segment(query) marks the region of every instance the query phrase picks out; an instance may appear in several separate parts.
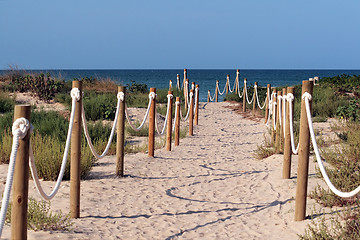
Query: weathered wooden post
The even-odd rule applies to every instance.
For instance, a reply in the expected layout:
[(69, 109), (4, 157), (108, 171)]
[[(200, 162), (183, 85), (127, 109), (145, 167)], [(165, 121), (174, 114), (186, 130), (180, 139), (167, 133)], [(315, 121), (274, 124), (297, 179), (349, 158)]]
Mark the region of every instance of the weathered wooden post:
[(150, 94), (154, 94), (152, 95), (154, 96), (150, 107), (149, 116), (149, 131), (148, 150), (148, 156), (150, 157), (154, 157), (155, 141), (155, 126), (156, 108), (156, 88), (150, 88)]
[(190, 100), (190, 105), (189, 122), (189, 136), (193, 136), (193, 127), (194, 111), (194, 90), (190, 90), (190, 97), (189, 102)]
[[(289, 101), (287, 101), (286, 108), (286, 117), (285, 132), (284, 147), (283, 166), (283, 178), (286, 179), (290, 179), (291, 173), (291, 159), (292, 155), (291, 144), (290, 125), (290, 121), (293, 121), (293, 119), (290, 119), (290, 111), (293, 113), (294, 108), (292, 103), (292, 107), (290, 110)], [(294, 93), (294, 87), (288, 87), (287, 89), (287, 93), (295, 94)]]
[[(15, 165), (13, 180), (12, 198), (11, 217), (11, 235), (12, 239), (27, 239), (27, 221), (28, 199), (28, 191), (29, 169), (29, 147), (30, 131), (28, 131), (26, 135), (23, 139), (19, 138), (19, 145)], [(30, 105), (16, 105), (14, 112), (14, 121), (19, 118), (24, 118), (30, 121), (31, 107)]]
[(218, 102), (218, 96), (219, 86), (219, 82), (217, 79), (216, 83), (215, 96), (215, 101)]
[(188, 107), (188, 103), (189, 87), (189, 79), (186, 79), (185, 82), (185, 87), (184, 89), (185, 93), (184, 98), (185, 96), (184, 100), (185, 104), (185, 109), (189, 108)]
[(177, 74), (177, 87), (180, 91), (181, 88), (180, 87), (180, 76), (181, 75)]
[(265, 122), (266, 124), (269, 116), (269, 111), (271, 96), (271, 84), (267, 84), (267, 96), (266, 100), (265, 115)]
[(180, 107), (181, 109), (180, 101), (180, 97), (176, 97), (176, 114), (175, 131), (175, 146), (178, 146), (179, 145), (180, 133)]
[(243, 112), (246, 112), (246, 97), (247, 85), (246, 87), (247, 78), (245, 78), (244, 81), (243, 96)]
[(183, 86), (182, 86), (184, 90), (185, 88), (185, 84), (187, 77), (187, 69), (184, 69), (184, 75), (183, 82)]
[(125, 100), (126, 88), (123, 86), (118, 86), (118, 94), (120, 94), (122, 99), (120, 102), (119, 109), (117, 124), (117, 134), (116, 155), (116, 174), (119, 178), (124, 176), (124, 156), (125, 130)]
[(239, 76), (240, 72), (238, 68), (237, 70), (235, 83), (236, 85), (235, 90), (236, 88), (236, 94), (240, 93), (239, 92)]
[(281, 139), (280, 132), (281, 128), (280, 123), (281, 125), (280, 121), (281, 121), (279, 113), (281, 112), (280, 103), (281, 105), (282, 98), (281, 100), (282, 93), (283, 92), (279, 91), (277, 93), (277, 100), (276, 117), (276, 128), (275, 145), (275, 149), (276, 153), (279, 153), (280, 151), (280, 143)]
[(73, 127), (72, 131), (71, 144), (71, 154), (70, 177), (70, 216), (73, 218), (80, 218), (80, 186), (81, 164), (81, 126), (82, 104), (82, 81), (72, 81), (72, 88), (78, 88), (80, 92), (80, 100), (76, 102), (75, 107), (75, 111)]
[(169, 91), (173, 90), (172, 89), (172, 80), (169, 80)]
[(199, 105), (199, 85), (197, 84), (195, 88), (195, 94), (196, 96), (195, 101), (196, 99), (195, 104), (195, 119), (194, 121), (195, 125), (198, 125), (198, 121)]
[[(306, 213), (306, 204), (307, 192), (308, 176), (309, 158), (310, 134), (305, 105), (304, 99), (302, 99), (301, 102), (300, 130), (299, 137), (299, 155), (298, 160), (297, 183), (296, 193), (295, 212), (295, 221), (300, 221), (305, 219)], [(313, 82), (304, 80), (302, 87), (302, 96), (306, 92), (312, 95), (313, 91)], [(311, 106), (311, 100), (310, 102), (310, 108)]]
[(277, 109), (277, 102), (276, 89), (273, 90), (273, 94), (272, 115), (271, 132), (271, 134), (272, 144), (275, 145), (275, 138), (276, 132), (276, 128), (274, 128), (275, 124), (276, 124), (276, 120), (278, 116), (276, 115)]
[(226, 89), (226, 94), (227, 96), (229, 92), (230, 80), (230, 76), (231, 75), (227, 74)]
[(209, 103), (210, 101), (210, 90), (208, 90), (207, 102)]
[(257, 94), (257, 82), (255, 82), (254, 85), (254, 92), (253, 107), (253, 112), (252, 110), (253, 115), (255, 115), (256, 105), (256, 98), (257, 100), (256, 96), (257, 98), (256, 92)]
[(168, 95), (171, 96), (168, 102), (169, 106), (169, 112), (167, 120), (167, 130), (166, 135), (167, 133), (166, 140), (166, 149), (167, 151), (171, 151), (172, 133), (172, 114), (173, 96), (173, 91), (168, 91)]

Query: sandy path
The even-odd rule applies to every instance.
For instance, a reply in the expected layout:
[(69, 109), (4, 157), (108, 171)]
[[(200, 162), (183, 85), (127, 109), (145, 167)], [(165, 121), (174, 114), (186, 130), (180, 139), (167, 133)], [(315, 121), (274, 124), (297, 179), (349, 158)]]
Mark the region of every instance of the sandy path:
[[(108, 157), (99, 161), (99, 165), (95, 166), (88, 180), (82, 182), (81, 205), (81, 218), (74, 220), (74, 230), (70, 232), (38, 232), (28, 231), (29, 239), (205, 239), (296, 239), (298, 233), (302, 233), (309, 221), (293, 222), (294, 214), (296, 178), (285, 180), (281, 179), (282, 155), (276, 155), (260, 161), (254, 159), (252, 153), (263, 140), (263, 135), (267, 130), (265, 124), (247, 120), (225, 107), (229, 103), (202, 104), (199, 120), (199, 126), (195, 127), (194, 136), (182, 140), (179, 147), (173, 148), (173, 152), (168, 152), (163, 149), (155, 151), (155, 158), (149, 158), (144, 154), (125, 155), (127, 177), (120, 179), (114, 177), (115, 165), (115, 157)], [(52, 201), (52, 209), (61, 209), (67, 213), (69, 209), (69, 182), (64, 182), (59, 193)], [(1, 182), (5, 181), (7, 166), (3, 165), (0, 169)], [(311, 175), (309, 189), (321, 181)], [(39, 198), (32, 182), (30, 182), (30, 195)], [(10, 234), (10, 226), (5, 226), (3, 237), (8, 238)], [(308, 200), (308, 215), (314, 207), (313, 201)], [(294, 176), (297, 164), (295, 156), (292, 172)], [(45, 186), (52, 186), (53, 183), (44, 182)], [(315, 164), (311, 161), (312, 174)]]

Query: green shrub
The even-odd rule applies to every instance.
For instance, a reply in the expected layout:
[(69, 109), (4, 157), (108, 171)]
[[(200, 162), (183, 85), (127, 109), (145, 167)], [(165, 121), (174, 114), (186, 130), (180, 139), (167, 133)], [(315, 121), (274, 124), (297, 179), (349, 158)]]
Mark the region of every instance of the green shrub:
[(90, 91), (92, 92), (86, 92), (86, 93), (83, 98), (83, 103), (86, 116), (87, 120), (93, 120), (91, 121), (102, 120), (113, 120), (115, 116), (116, 109), (117, 103), (117, 99), (116, 94), (108, 94), (110, 93), (104, 94), (98, 94), (94, 92)]
[(127, 92), (131, 93), (136, 94), (140, 93), (143, 94), (148, 92), (148, 88), (146, 84), (138, 83), (137, 83), (134, 81), (132, 79), (130, 84), (127, 84)]
[(23, 92), (30, 91), (36, 95), (40, 100), (48, 101), (53, 99), (56, 93), (60, 92), (64, 86), (64, 82), (56, 80), (50, 76), (50, 73), (45, 74), (41, 73), (39, 74), (27, 75), (18, 77), (13, 79), (11, 83), (16, 91)]
[(15, 99), (11, 97), (10, 98), (7, 94), (0, 92), (0, 113), (4, 113), (13, 111), (15, 103)]
[[(45, 231), (69, 231), (73, 224), (71, 220), (69, 215), (63, 215), (61, 211), (59, 213), (55, 213), (51, 212), (50, 207), (50, 202), (42, 201), (37, 201), (32, 198), (28, 198), (28, 209), (27, 224), (27, 228), (36, 231), (42, 230)], [(6, 223), (11, 224), (11, 211), (12, 205), (10, 202), (8, 208), (6, 215)]]

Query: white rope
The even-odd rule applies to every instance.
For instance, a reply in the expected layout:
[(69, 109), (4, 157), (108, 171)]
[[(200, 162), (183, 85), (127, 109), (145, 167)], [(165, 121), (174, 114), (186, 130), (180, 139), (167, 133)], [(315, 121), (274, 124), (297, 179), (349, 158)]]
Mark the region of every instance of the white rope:
[[(225, 83), (225, 86), (222, 92), (221, 93), (218, 87), (218, 92), (221, 96), (222, 95), (225, 93), (227, 85)], [(218, 81), (217, 84), (218, 86)]]
[(278, 103), (274, 101), (272, 104), (273, 106), (272, 114), (273, 118), (273, 129), (276, 130), (276, 113), (275, 108), (277, 104)]
[(15, 163), (19, 145), (19, 139), (23, 139), (26, 135), (30, 127), (29, 121), (27, 119), (23, 118), (19, 118), (14, 121), (12, 128), (13, 140), (13, 141), (8, 170), (8, 171), (5, 188), (4, 190), (2, 203), (1, 207), (0, 218), (0, 236), (1, 238), (3, 227), (5, 222), (7, 210), (9, 202), (12, 186), (14, 174)]
[(285, 94), (283, 97), (283, 103), (282, 107), (283, 115), (283, 136), (285, 139), (286, 124), (286, 101), (287, 97)]
[(256, 93), (254, 93), (251, 101), (249, 101), (248, 96), (247, 88), (247, 84), (245, 83), (247, 83), (244, 79), (244, 87), (245, 91), (246, 99), (248, 103), (248, 104), (252, 104), (252, 103), (254, 99), (254, 94)]
[(153, 100), (156, 96), (157, 95), (153, 92), (152, 91), (149, 95), (149, 102), (147, 110), (143, 120), (139, 127), (135, 127), (131, 122), (128, 111), (126, 103), (125, 106), (125, 114), (129, 124), (131, 128), (135, 131), (140, 131), (142, 127), (143, 127), (145, 123), (147, 118), (148, 118), (150, 107)]
[(83, 127), (86, 139), (91, 151), (95, 158), (100, 159), (102, 159), (107, 153), (110, 147), (115, 131), (116, 126), (118, 119), (119, 110), (120, 102), (123, 101), (124, 101), (124, 94), (123, 92), (119, 92), (117, 96), (118, 99), (117, 104), (116, 110), (115, 117), (112, 128), (110, 136), (107, 144), (105, 148), (105, 149), (101, 155), (98, 154), (95, 149), (92, 142), (88, 131), (87, 122), (84, 109), (84, 107), (82, 104), (82, 119)]
[(163, 135), (168, 122), (168, 118), (170, 106), (170, 99), (174, 98), (172, 94), (168, 94), (167, 96), (168, 100), (167, 107), (167, 111), (164, 124), (163, 128), (161, 132), (159, 130), (157, 121), (157, 117), (155, 115), (155, 122), (156, 130), (159, 135)]
[(289, 119), (290, 127), (291, 145), (293, 154), (298, 154), (299, 147), (299, 143), (296, 149), (295, 148), (294, 136), (293, 123), (293, 118), (292, 103), (294, 99), (294, 95), (292, 93), (288, 93), (287, 95), (287, 99), (289, 103)]
[(280, 94), (278, 97), (279, 106), (278, 107), (279, 123), (281, 129), (282, 124), (283, 126), (282, 121), (282, 97)]
[(244, 87), (242, 91), (240, 91), (240, 90), (239, 88), (238, 94), (239, 98), (242, 98), (244, 95)]
[(215, 97), (215, 95), (213, 99), (210, 94), (210, 89), (208, 92), (208, 95), (210, 102), (213, 102)]
[[(188, 119), (190, 111), (190, 107), (189, 108), (188, 106), (188, 110), (186, 115), (184, 119), (182, 116), (181, 109), (180, 107), (180, 113), (181, 119), (182, 121), (186, 121)], [(193, 94), (191, 91), (190, 94), (190, 98), (191, 98)], [(190, 104), (189, 102), (189, 107), (190, 105)]]
[(309, 128), (312, 142), (317, 161), (321, 172), (323, 176), (325, 181), (329, 187), (332, 192), (338, 196), (345, 198), (354, 196), (355, 195), (360, 192), (360, 186), (359, 186), (354, 190), (350, 192), (343, 192), (337, 189), (332, 183), (327, 174), (324, 166), (323, 165), (322, 161), (316, 141), (311, 115), (310, 106), (309, 101), (311, 100), (311, 96), (309, 93), (305, 92), (302, 97), (305, 101), (306, 110)]
[(80, 92), (78, 88), (73, 88), (71, 92), (72, 102), (72, 110), (71, 112), (69, 126), (68, 131), (63, 158), (61, 167), (59, 175), (53, 191), (48, 195), (45, 193), (40, 183), (38, 176), (32, 149), (31, 145), (30, 143), (29, 160), (29, 164), (32, 176), (34, 180), (35, 185), (40, 195), (46, 200), (50, 200), (55, 196), (58, 191), (59, 190), (62, 179), (65, 172), (66, 164), (71, 141), (71, 136), (74, 120), (76, 105), (76, 101), (80, 100)]
[(259, 108), (262, 109), (265, 107), (268, 96), (268, 94), (266, 97), (264, 103), (262, 107), (261, 106), (259, 102), (258, 93), (257, 89), (257, 85), (254, 86), (256, 96), (257, 102)]
[(195, 104), (194, 111), (194, 115), (196, 112), (197, 106), (197, 102), (199, 93), (199, 89), (197, 86), (195, 89), (195, 97), (194, 106)]

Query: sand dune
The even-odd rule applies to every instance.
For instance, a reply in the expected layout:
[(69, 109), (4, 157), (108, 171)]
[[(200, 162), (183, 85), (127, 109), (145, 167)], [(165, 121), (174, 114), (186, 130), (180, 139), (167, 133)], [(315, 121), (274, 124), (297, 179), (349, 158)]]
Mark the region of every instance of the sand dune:
[[(293, 179), (281, 180), (282, 166), (282, 155), (275, 155), (261, 161), (253, 159), (253, 152), (263, 140), (263, 136), (267, 131), (265, 124), (246, 119), (226, 107), (230, 103), (202, 103), (199, 118), (199, 125), (195, 127), (194, 136), (182, 139), (179, 146), (168, 152), (164, 149), (154, 151), (156, 158), (149, 158), (143, 153), (125, 155), (125, 178), (116, 178), (114, 174), (115, 168), (115, 158), (110, 156), (100, 160), (98, 165), (94, 167), (88, 179), (81, 182), (81, 219), (74, 219), (74, 229), (70, 232), (38, 232), (28, 231), (28, 239), (237, 239), (296, 239), (298, 234), (303, 233), (309, 220), (298, 222), (294, 221), (297, 157), (293, 157), (292, 172)], [(69, 182), (63, 182), (61, 190), (51, 203), (53, 210), (69, 211)], [(314, 162), (310, 161), (310, 172), (309, 190), (322, 181), (314, 177)], [(6, 179), (7, 165), (1, 165), (0, 170), (1, 183)], [(40, 199), (31, 180), (29, 195)], [(308, 200), (308, 215), (317, 207), (312, 200)], [(10, 238), (10, 226), (4, 226), (3, 238)], [(53, 186), (53, 182), (42, 182), (48, 187)], [(0, 191), (5, 187), (2, 183)]]

